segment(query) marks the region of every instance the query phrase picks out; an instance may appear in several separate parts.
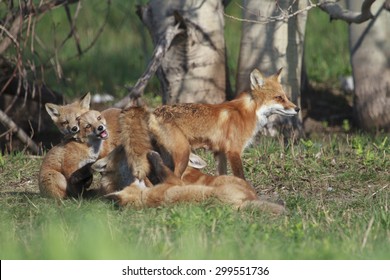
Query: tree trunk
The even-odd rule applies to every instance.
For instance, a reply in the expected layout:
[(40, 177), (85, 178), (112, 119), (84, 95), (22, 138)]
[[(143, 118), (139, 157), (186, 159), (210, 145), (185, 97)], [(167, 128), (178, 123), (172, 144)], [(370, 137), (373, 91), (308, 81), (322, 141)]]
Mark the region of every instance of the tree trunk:
[(139, 10), (139, 15), (151, 34), (154, 42), (157, 43), (169, 25), (180, 24), (180, 28), (184, 29), (184, 33), (174, 39), (170, 48), (167, 52), (157, 73), (163, 92), (163, 104), (192, 102), (211, 103), (219, 103), (225, 100), (226, 83), (225, 56), (223, 5), (221, 0), (196, 1), (192, 0), (151, 0), (148, 5)]
[[(370, 21), (359, 24), (351, 24), (349, 28), (350, 39), (351, 57), (355, 90), (354, 101), (354, 112), (355, 118), (358, 124), (362, 129), (371, 131), (381, 129), (390, 131), (390, 39), (390, 13), (382, 8), (384, 0), (375, 2), (371, 10), (376, 17)], [(347, 3), (350, 10), (358, 11), (362, 4), (363, 0), (348, 0)]]
[[(249, 89), (249, 76), (251, 71), (256, 68), (268, 75), (276, 73), (279, 68), (283, 67), (282, 78), (282, 83), (287, 94), (296, 105), (300, 107), (301, 76), (305, 29), (307, 13), (303, 12), (284, 20), (273, 21), (271, 17), (280, 16), (280, 12), (275, 3), (278, 3), (280, 7), (285, 11), (289, 8), (290, 3), (294, 2), (292, 8), (292, 12), (302, 9), (307, 6), (307, 1), (300, 0), (294, 1), (283, 0), (279, 1), (269, 0), (260, 1), (254, 0), (243, 0), (244, 15), (243, 16), (244, 20), (258, 21), (263, 23), (243, 22), (239, 61), (237, 76), (237, 83), (236, 94)], [(276, 116), (270, 117), (270, 127), (292, 121), (284, 117)], [(294, 117), (293, 126), (301, 131), (301, 117), (299, 114), (299, 120)], [(271, 134), (276, 131), (271, 128), (269, 131)]]

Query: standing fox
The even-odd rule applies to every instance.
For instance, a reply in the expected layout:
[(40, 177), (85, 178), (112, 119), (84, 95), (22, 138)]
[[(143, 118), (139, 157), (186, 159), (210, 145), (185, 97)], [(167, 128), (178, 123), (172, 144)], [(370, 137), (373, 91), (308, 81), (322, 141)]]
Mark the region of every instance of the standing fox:
[[(186, 184), (179, 178), (167, 167), (163, 163), (159, 154), (153, 151), (149, 152), (147, 156), (151, 166), (152, 171), (159, 179), (162, 183), (158, 184), (151, 188), (147, 188), (143, 181), (128, 177), (127, 167), (121, 166), (122, 161), (118, 158), (125, 158), (124, 152), (117, 148), (106, 158), (100, 159), (91, 166), (95, 171), (102, 172), (102, 187), (106, 190), (119, 190), (105, 196), (108, 198), (117, 201), (119, 205), (130, 205), (136, 208), (149, 207), (155, 207), (185, 202), (201, 202), (213, 198), (223, 203), (232, 205), (238, 209), (249, 207), (276, 214), (281, 214), (285, 212), (285, 208), (283, 206), (265, 201), (258, 198), (254, 189), (242, 179), (230, 176), (217, 176), (206, 179), (208, 176), (190, 167), (186, 170), (187, 174), (191, 179), (188, 182), (192, 184)], [(204, 180), (208, 182), (208, 185), (203, 184)]]
[(78, 119), (80, 129), (77, 135), (77, 139), (68, 139), (51, 149), (46, 155), (42, 163), (39, 175), (39, 188), (42, 194), (52, 197), (61, 199), (68, 197), (77, 197), (82, 194), (89, 187), (92, 182), (92, 174), (90, 169), (90, 165), (97, 160), (102, 146), (103, 140), (107, 139), (108, 135), (106, 128), (106, 121), (98, 111), (89, 110), (76, 119)]
[(156, 118), (150, 120), (150, 131), (155, 135), (156, 139), (172, 156), (174, 163), (174, 173), (180, 178), (187, 166), (191, 148), (207, 148), (214, 152), (218, 159), (218, 166), (219, 174), (226, 174), (227, 169), (226, 162), (226, 156), (229, 161), (234, 175), (244, 179), (244, 174), (241, 156), (244, 149), (251, 143), (257, 132), (267, 124), (267, 118), (272, 114), (278, 114), (286, 116), (295, 116), (299, 110), (296, 105), (289, 101), (280, 83), (281, 68), (276, 74), (266, 78), (261, 74), (259, 70), (255, 69), (250, 73), (251, 91), (242, 93), (234, 100), (220, 104), (188, 104), (166, 105), (156, 108), (153, 114)]

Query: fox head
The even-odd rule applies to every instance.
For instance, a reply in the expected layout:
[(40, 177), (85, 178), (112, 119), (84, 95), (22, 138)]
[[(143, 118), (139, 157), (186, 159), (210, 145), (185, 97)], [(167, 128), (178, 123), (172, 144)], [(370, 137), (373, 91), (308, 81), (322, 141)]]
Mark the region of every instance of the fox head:
[(95, 171), (101, 173), (101, 186), (105, 193), (108, 193), (120, 190), (130, 185), (135, 179), (133, 173), (131, 169), (128, 165), (126, 154), (123, 146), (119, 145), (107, 156), (103, 158), (96, 161), (91, 167)]
[(106, 119), (102, 116), (100, 112), (94, 110), (90, 110), (80, 115), (77, 119), (79, 128), (79, 132), (77, 135), (76, 139), (82, 142), (92, 141), (96, 139), (104, 140), (108, 138), (108, 132), (106, 126)]
[(90, 93), (86, 93), (80, 100), (67, 105), (58, 105), (50, 103), (46, 103), (45, 106), (46, 110), (50, 116), (56, 126), (59, 128), (60, 132), (66, 136), (73, 136), (79, 132), (79, 127), (77, 119), (82, 114), (89, 110), (90, 106), (90, 102), (91, 98)]
[(251, 94), (254, 99), (258, 100), (258, 104), (257, 113), (258, 117), (267, 117), (273, 114), (277, 114), (285, 116), (293, 116), (297, 114), (300, 109), (293, 103), (287, 98), (285, 91), (284, 91), (280, 82), (281, 78), (280, 76), (282, 69), (281, 67), (277, 73), (269, 77), (264, 77), (262, 73), (258, 69), (254, 69), (250, 74), (251, 88)]

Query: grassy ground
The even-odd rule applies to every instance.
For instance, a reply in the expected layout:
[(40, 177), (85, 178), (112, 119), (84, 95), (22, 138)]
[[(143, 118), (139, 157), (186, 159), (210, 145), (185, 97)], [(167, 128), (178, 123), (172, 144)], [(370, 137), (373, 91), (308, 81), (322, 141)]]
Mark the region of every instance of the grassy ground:
[[(256, 187), (259, 194), (272, 200), (284, 199), (290, 214), (280, 217), (275, 217), (256, 212), (247, 211), (237, 212), (229, 207), (208, 201), (200, 205), (178, 205), (162, 208), (138, 210), (117, 208), (106, 201), (94, 200), (67, 200), (58, 204), (51, 200), (40, 196), (38, 192), (37, 177), (41, 159), (20, 154), (0, 157), (0, 228), (0, 259), (258, 259), (390, 259), (390, 217), (389, 213), (390, 177), (389, 138), (382, 136), (374, 137), (363, 135), (335, 135), (302, 140), (298, 143), (285, 145), (280, 140), (261, 137), (256, 144), (245, 152), (244, 161), (247, 177)], [(214, 171), (214, 163), (207, 153), (201, 153), (209, 162), (208, 171)]]
[[(59, 204), (39, 195), (37, 180), (41, 158), (28, 156), (22, 153), (0, 156), (0, 259), (257, 259), (390, 259), (390, 217), (389, 213), (390, 179), (390, 139), (384, 135), (345, 134), (351, 132), (351, 126), (341, 115), (339, 129), (345, 133), (316, 136), (313, 132), (310, 137), (297, 143), (284, 144), (281, 140), (262, 137), (244, 153), (244, 164), (247, 177), (261, 195), (272, 200), (284, 200), (290, 213), (281, 217), (274, 217), (251, 211), (237, 212), (224, 205), (217, 205), (209, 201), (199, 205), (177, 205), (170, 207), (137, 211), (130, 209), (118, 209), (106, 201), (94, 200), (67, 200)], [(74, 57), (77, 52), (73, 40), (67, 43), (58, 58), (64, 74), (63, 79), (58, 79), (54, 72), (47, 71), (44, 78), (51, 86), (69, 97), (78, 96), (85, 92), (108, 92), (117, 96), (125, 95), (124, 84), (134, 84), (144, 69), (152, 50), (149, 36), (134, 13), (134, 1), (111, 1), (110, 18), (102, 35), (91, 50), (80, 58)], [(310, 80), (327, 85), (321, 96), (314, 96), (312, 101), (320, 102), (338, 82), (338, 76), (350, 73), (346, 32), (348, 27), (341, 22), (328, 23), (328, 18), (319, 11), (311, 10), (308, 19), (305, 47), (305, 60)], [(43, 45), (35, 44), (36, 52), (48, 53), (62, 40), (59, 31), (66, 35), (69, 31), (64, 10), (60, 9), (44, 17), (37, 25)], [(106, 1), (85, 0), (77, 22), (83, 47), (91, 41), (105, 15)], [(226, 36), (231, 77), (234, 82), (238, 54), (240, 23), (226, 19)], [(239, 16), (240, 10), (233, 1), (227, 10), (228, 14)], [(215, 171), (214, 163), (209, 154), (201, 153), (209, 162), (208, 172)], [(157, 82), (153, 81), (146, 90), (152, 94), (158, 91)], [(325, 128), (332, 124), (316, 116), (312, 116)], [(334, 117), (334, 110), (325, 113)]]

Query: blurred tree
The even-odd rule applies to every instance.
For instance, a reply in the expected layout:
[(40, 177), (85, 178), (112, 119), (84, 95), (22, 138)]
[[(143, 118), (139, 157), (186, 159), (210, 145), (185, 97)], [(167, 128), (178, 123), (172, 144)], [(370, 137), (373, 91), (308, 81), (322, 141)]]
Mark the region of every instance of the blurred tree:
[(153, 42), (157, 45), (161, 38), (166, 35), (167, 26), (178, 25), (182, 32), (176, 36), (161, 62), (161, 66), (157, 72), (162, 88), (163, 103), (201, 102), (206, 103), (220, 103), (225, 100), (226, 86), (227, 81), (224, 30), (223, 4), (221, 0), (193, 1), (161, 0), (151, 0), (148, 5), (140, 7), (137, 13), (150, 32)]
[[(241, 43), (237, 75), (237, 81), (236, 94), (249, 89), (249, 74), (255, 68), (269, 75), (275, 73), (279, 68), (283, 67), (282, 78), (282, 83), (288, 96), (297, 106), (301, 107), (300, 100), (303, 47), (307, 14), (305, 10), (307, 6), (307, 1), (301, 0), (294, 1), (284, 0), (279, 1), (269, 0), (265, 0), (260, 2), (256, 0), (243, 1), (243, 20), (241, 39)], [(280, 127), (281, 125), (291, 127), (291, 125), (296, 129), (299, 136), (301, 133), (301, 117), (295, 118), (291, 118), (273, 115), (270, 118), (267, 131), (274, 135), (277, 131), (271, 127), (275, 126)]]
[[(364, 129), (369, 131), (383, 129), (390, 131), (390, 31), (390, 1), (377, 1), (372, 7), (373, 14), (375, 15), (372, 20), (361, 24), (351, 24), (349, 28), (350, 38), (351, 57), (355, 90), (354, 101), (354, 114), (359, 126)], [(365, 1), (361, 0), (347, 0), (348, 8), (352, 10), (358, 10)]]
[[(355, 110), (358, 121), (362, 128), (369, 129), (374, 127), (388, 129), (390, 116), (389, 110), (389, 44), (384, 39), (388, 35), (388, 13), (380, 17), (378, 12), (372, 21), (371, 7), (375, 0), (350, 1), (349, 8), (360, 12), (354, 12), (342, 8), (338, 2), (321, 0), (315, 3), (305, 0), (242, 0), (243, 17), (235, 19), (242, 21), (241, 46), (237, 74), (236, 93), (247, 90), (249, 83), (249, 74), (255, 67), (267, 74), (274, 74), (281, 66), (285, 68), (282, 83), (293, 102), (300, 106), (303, 46), (307, 11), (312, 8), (318, 7), (330, 15), (330, 20), (339, 19), (351, 24), (351, 41), (354, 46), (352, 53), (352, 64), (356, 87)], [(163, 35), (167, 25), (179, 24), (184, 29), (184, 33), (175, 38), (167, 54), (163, 59), (159, 77), (163, 89), (164, 103), (185, 102), (206, 102), (215, 103), (232, 97), (229, 80), (226, 73), (223, 31), (223, 9), (230, 1), (215, 0), (209, 1), (184, 0), (178, 1), (165, 1), (151, 0), (148, 5), (142, 8), (141, 18), (149, 30), (155, 43)], [(276, 117), (270, 122), (270, 126), (288, 123), (301, 132), (300, 119), (293, 120)], [(386, 7), (390, 1), (379, 0), (376, 6)], [(374, 65), (367, 74), (367, 68), (361, 65)], [(276, 131), (270, 128), (269, 132)], [(374, 82), (374, 77), (379, 80)]]

